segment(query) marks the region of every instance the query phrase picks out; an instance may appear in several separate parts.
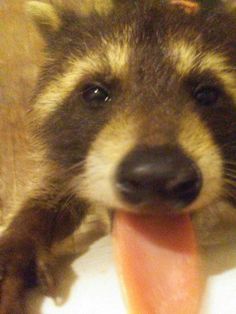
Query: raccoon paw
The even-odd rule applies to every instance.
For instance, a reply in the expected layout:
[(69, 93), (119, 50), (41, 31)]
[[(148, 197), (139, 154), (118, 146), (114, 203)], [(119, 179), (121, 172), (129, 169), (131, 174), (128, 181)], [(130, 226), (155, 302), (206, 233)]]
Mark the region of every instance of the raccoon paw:
[(33, 256), (33, 248), (31, 244), (26, 242), (18, 241), (8, 236), (1, 238), (0, 243), (0, 314), (26, 314), (25, 303), (26, 291), (28, 283), (27, 276), (30, 275), (32, 266)]
[(0, 241), (0, 314), (26, 314), (26, 294), (28, 289), (37, 285), (41, 286), (43, 292), (47, 295), (54, 296), (55, 294), (55, 282), (53, 277), (51, 274), (51, 268), (49, 265), (49, 258), (46, 258), (46, 254), (39, 254), (37, 249), (31, 241), (17, 239), (7, 236), (9, 237), (3, 237)]

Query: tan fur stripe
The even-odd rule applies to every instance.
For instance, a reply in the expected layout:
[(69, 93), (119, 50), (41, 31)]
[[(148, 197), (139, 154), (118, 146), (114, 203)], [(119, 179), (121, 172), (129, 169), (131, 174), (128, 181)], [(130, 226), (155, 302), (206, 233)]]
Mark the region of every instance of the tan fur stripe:
[(76, 87), (85, 75), (91, 75), (95, 72), (102, 72), (105, 67), (110, 66), (111, 74), (115, 77), (123, 77), (127, 71), (129, 55), (129, 46), (125, 43), (123, 44), (110, 44), (105, 46), (101, 50), (101, 55), (98, 53), (93, 53), (81, 59), (72, 60), (66, 72), (62, 75), (60, 75), (52, 81), (38, 98), (33, 109), (36, 111), (38, 119), (42, 121), (49, 115), (56, 110)]
[(114, 6), (113, 0), (92, 0), (94, 1), (88, 0), (81, 0), (80, 2), (79, 9), (79, 13), (83, 16), (89, 16), (92, 12), (96, 11), (95, 12), (102, 16), (105, 15), (109, 14), (112, 10)]
[(211, 70), (223, 84), (226, 91), (236, 100), (236, 70), (229, 65), (230, 64), (226, 57), (220, 53), (210, 52), (205, 55), (202, 60), (200, 64), (200, 71)]
[(117, 76), (121, 78), (127, 74), (128, 67), (128, 63), (130, 52), (129, 54), (130, 48), (128, 44), (129, 43), (123, 42), (125, 43), (116, 43), (108, 45), (107, 50), (107, 57), (113, 73)]
[(200, 48), (195, 45), (191, 44), (191, 45), (187, 42), (183, 40), (178, 40), (180, 41), (171, 41), (169, 49), (169, 53), (170, 59), (174, 64), (176, 67), (177, 72), (183, 77), (189, 74), (190, 71), (198, 67), (199, 65), (199, 60), (200, 56), (199, 49)]
[(57, 109), (69, 95), (77, 85), (83, 76), (88, 73), (92, 73), (94, 69), (99, 69), (101, 63), (97, 55), (92, 56), (88, 56), (81, 59), (76, 60), (72, 60), (71, 64), (68, 66), (68, 70), (62, 75), (60, 75), (52, 81), (38, 98), (34, 106), (34, 110), (35, 110), (37, 114), (37, 118), (41, 121)]
[(194, 70), (200, 73), (209, 70), (215, 74), (217, 78), (221, 81), (224, 86), (225, 90), (236, 100), (236, 75), (235, 70), (229, 65), (230, 63), (226, 56), (221, 53), (215, 52), (206, 52), (201, 51), (201, 45), (191, 44), (183, 40), (175, 41), (170, 43), (170, 58), (175, 65), (177, 71), (182, 77), (187, 76), (190, 72)]
[(222, 190), (223, 182), (223, 169), (222, 160), (221, 154), (210, 133), (210, 132), (203, 122), (197, 114), (192, 112), (185, 112), (182, 116), (178, 141), (180, 145), (198, 166), (202, 174), (203, 184), (200, 194), (196, 201), (191, 205), (191, 209), (198, 209), (208, 205), (217, 198), (220, 198)]

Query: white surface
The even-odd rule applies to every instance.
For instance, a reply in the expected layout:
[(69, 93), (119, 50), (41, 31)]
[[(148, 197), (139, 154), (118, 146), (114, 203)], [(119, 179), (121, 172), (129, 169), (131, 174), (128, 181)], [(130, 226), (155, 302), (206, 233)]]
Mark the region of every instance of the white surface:
[(221, 247), (217, 249), (213, 248), (207, 252), (204, 256), (207, 270), (208, 278), (206, 290), (205, 295), (203, 301), (203, 307), (201, 314), (236, 314), (236, 244), (234, 245)]
[[(61, 306), (56, 306), (51, 299), (45, 299), (41, 305), (36, 302), (31, 305), (32, 313), (53, 314), (126, 314), (118, 281), (116, 274), (112, 256), (111, 241), (109, 237), (105, 237), (94, 245), (89, 252), (76, 260), (73, 264), (73, 270), (78, 277), (73, 281), (72, 277), (73, 271), (69, 274), (60, 274), (65, 277), (62, 281), (62, 285), (61, 289), (70, 286), (72, 281), (72, 288), (68, 299), (65, 304)], [(209, 275), (205, 292), (202, 309), (200, 314), (236, 314), (236, 245), (227, 247), (215, 248), (204, 254), (204, 259), (207, 271)]]

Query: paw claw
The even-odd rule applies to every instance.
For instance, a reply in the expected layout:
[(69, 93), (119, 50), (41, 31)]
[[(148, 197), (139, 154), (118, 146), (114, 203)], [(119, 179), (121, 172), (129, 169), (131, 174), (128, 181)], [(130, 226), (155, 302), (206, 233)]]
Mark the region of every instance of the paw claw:
[(40, 284), (45, 295), (54, 297), (56, 292), (54, 278), (51, 271), (50, 256), (45, 254), (44, 258), (38, 254), (39, 249), (28, 239), (23, 239), (16, 241), (14, 237), (0, 238), (0, 314), (26, 314), (25, 305), (25, 297), (27, 289), (33, 287), (38, 283)]
[(54, 298), (55, 305), (60, 306), (62, 306), (64, 304), (65, 300), (64, 301), (63, 297), (57, 296)]
[(54, 277), (52, 274), (51, 267), (48, 265), (42, 262), (40, 262), (38, 266), (37, 274), (38, 280), (39, 285), (44, 295), (54, 298), (56, 298), (56, 286)]

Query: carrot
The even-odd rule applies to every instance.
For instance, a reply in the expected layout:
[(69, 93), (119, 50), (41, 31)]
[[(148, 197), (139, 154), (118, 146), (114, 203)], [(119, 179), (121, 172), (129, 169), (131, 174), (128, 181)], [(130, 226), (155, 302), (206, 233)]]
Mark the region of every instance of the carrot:
[(115, 251), (115, 257), (118, 267), (119, 276), (120, 276), (129, 313), (134, 314), (194, 314), (198, 313), (202, 287), (202, 282), (200, 272), (200, 266), (196, 240), (189, 217), (185, 216), (179, 217), (155, 216), (140, 216), (121, 212), (116, 214), (113, 231), (113, 236)]

